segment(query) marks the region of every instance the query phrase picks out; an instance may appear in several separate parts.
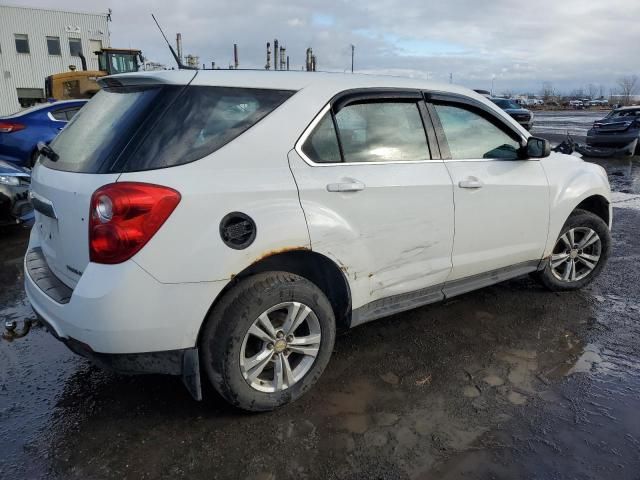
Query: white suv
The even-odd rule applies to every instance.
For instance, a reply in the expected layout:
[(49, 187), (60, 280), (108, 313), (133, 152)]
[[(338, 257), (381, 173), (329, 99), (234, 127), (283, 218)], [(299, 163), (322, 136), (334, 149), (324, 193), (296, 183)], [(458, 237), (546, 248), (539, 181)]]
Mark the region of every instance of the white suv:
[(595, 278), (604, 265), (610, 249), (610, 190), (604, 169), (571, 156), (550, 153), (547, 141), (534, 138), (486, 98), (463, 88), (401, 78), (294, 72), (225, 71), (177, 71), (129, 74), (101, 79), (102, 89), (43, 152), (33, 172), (31, 197), (37, 214), (25, 260), (25, 286), (34, 309), (53, 334), (73, 350), (103, 365), (131, 373), (159, 372), (182, 376), (193, 397), (201, 399), (200, 372), (231, 403), (247, 410), (268, 410), (296, 399), (312, 386), (329, 362), (337, 329), (344, 329), (531, 272), (550, 289), (576, 290)]

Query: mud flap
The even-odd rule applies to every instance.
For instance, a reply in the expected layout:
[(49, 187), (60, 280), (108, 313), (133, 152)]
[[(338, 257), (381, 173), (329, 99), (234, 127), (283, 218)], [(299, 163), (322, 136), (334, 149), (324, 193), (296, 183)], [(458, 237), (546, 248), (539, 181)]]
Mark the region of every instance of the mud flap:
[(185, 350), (183, 355), (182, 378), (183, 383), (193, 398), (197, 401), (201, 401), (202, 399), (201, 381), (200, 377), (199, 358), (198, 347)]

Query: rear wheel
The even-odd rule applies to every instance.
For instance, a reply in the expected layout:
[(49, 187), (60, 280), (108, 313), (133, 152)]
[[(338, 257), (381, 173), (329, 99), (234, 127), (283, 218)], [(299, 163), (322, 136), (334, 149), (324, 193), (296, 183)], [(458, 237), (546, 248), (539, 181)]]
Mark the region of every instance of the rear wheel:
[(203, 367), (213, 387), (230, 403), (245, 410), (256, 411), (271, 410), (295, 400), (309, 390), (323, 372), (332, 353), (335, 337), (335, 321), (331, 305), (321, 290), (312, 283), (299, 276), (282, 272), (271, 272), (247, 278), (231, 289), (211, 312), (204, 329), (200, 343)]
[(538, 274), (538, 278), (544, 285), (552, 290), (573, 290), (581, 288), (591, 282), (601, 271), (608, 259), (611, 241), (610, 233), (607, 225), (601, 218), (590, 212), (582, 210), (576, 210), (565, 223), (557, 240), (552, 253), (543, 271)]

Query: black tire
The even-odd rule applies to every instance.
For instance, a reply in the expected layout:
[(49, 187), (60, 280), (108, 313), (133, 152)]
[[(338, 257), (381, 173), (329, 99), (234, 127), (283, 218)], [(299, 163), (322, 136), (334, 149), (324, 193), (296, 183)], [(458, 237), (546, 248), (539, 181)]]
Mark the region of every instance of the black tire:
[[(241, 281), (225, 294), (208, 315), (199, 344), (202, 367), (214, 389), (232, 405), (248, 411), (269, 411), (296, 400), (312, 387), (325, 369), (332, 353), (336, 334), (335, 318), (330, 302), (319, 288), (305, 278), (286, 272), (268, 272), (249, 277)], [(266, 393), (253, 388), (243, 376), (240, 364), (240, 358), (243, 341), (249, 329), (260, 315), (270, 308), (282, 302), (299, 302), (309, 307), (318, 319), (321, 335), (319, 350), (308, 372), (290, 387), (280, 391)]]
[[(589, 228), (596, 232), (600, 239), (601, 248), (599, 260), (593, 269), (583, 278), (574, 281), (558, 279), (553, 273), (551, 263), (551, 258), (547, 259), (545, 267), (542, 271), (538, 272), (535, 276), (544, 286), (553, 291), (561, 291), (576, 290), (585, 286), (594, 280), (600, 273), (606, 264), (610, 253), (611, 243), (611, 235), (607, 224), (598, 216), (588, 211), (577, 209), (570, 216), (565, 223), (558, 237), (558, 241), (571, 229), (583, 227)], [(555, 252), (558, 247), (553, 247)]]

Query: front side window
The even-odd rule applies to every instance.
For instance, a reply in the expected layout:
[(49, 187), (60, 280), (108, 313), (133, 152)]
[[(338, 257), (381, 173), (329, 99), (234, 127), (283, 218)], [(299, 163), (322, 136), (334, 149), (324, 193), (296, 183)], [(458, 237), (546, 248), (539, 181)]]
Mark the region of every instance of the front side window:
[(54, 37), (48, 36), (46, 37), (48, 53), (50, 55), (57, 55), (57, 56), (61, 55), (61, 52), (60, 41), (59, 37)]
[(519, 158), (520, 142), (480, 114), (466, 108), (459, 106), (440, 104), (434, 106), (439, 118), (447, 140), (452, 159), (500, 159), (511, 160)]
[(30, 54), (30, 49), (29, 44), (28, 35), (24, 34), (15, 34), (15, 40), (16, 52), (19, 53)]
[(418, 161), (431, 159), (425, 133), (417, 102), (374, 102), (367, 103), (351, 104), (341, 109), (335, 116), (345, 162), (349, 163), (391, 161)]
[(77, 38), (69, 38), (69, 45), (70, 55), (72, 56), (79, 57), (82, 52), (82, 48), (81, 39)]

